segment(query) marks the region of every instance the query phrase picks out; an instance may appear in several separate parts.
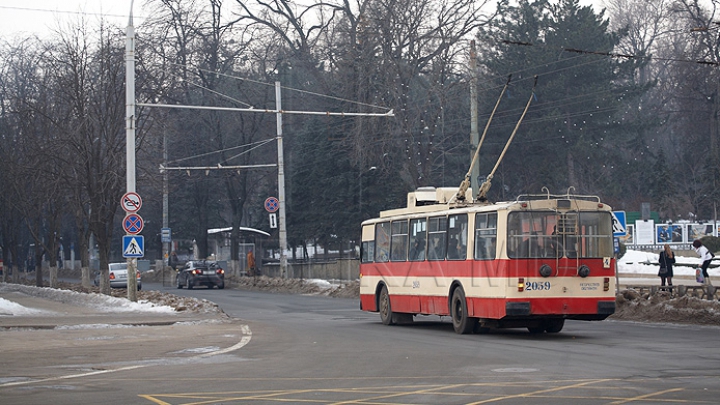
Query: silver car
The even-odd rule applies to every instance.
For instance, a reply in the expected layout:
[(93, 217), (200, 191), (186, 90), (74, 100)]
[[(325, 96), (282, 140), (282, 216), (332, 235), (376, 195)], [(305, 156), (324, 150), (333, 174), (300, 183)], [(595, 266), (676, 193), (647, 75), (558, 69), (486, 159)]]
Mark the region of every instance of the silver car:
[[(121, 262), (119, 263), (109, 263), (109, 276), (110, 286), (113, 288), (127, 288), (127, 262)], [(139, 271), (136, 272), (137, 282), (137, 289), (141, 290), (142, 285), (141, 280), (141, 275)], [(101, 273), (98, 273), (94, 280), (94, 284), (99, 287)]]

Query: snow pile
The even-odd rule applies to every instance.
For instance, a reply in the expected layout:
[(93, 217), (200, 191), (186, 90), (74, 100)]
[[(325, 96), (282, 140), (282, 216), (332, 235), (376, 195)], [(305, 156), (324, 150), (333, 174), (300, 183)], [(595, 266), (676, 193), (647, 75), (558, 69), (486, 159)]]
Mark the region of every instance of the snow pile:
[[(161, 305), (145, 300), (134, 302), (124, 299), (101, 294), (88, 294), (62, 289), (29, 286), (17, 284), (0, 283), (0, 292), (12, 292), (47, 299), (61, 303), (91, 307), (99, 312), (116, 313), (141, 312), (164, 313), (175, 313), (175, 308), (165, 305)], [(44, 311), (34, 310), (5, 299), (0, 299), (0, 314), (19, 315), (28, 315), (44, 313)]]
[(6, 316), (29, 315), (39, 315), (48, 313), (48, 312), (40, 310), (25, 307), (21, 305), (3, 298), (0, 298), (0, 316)]
[(616, 298), (616, 312), (609, 319), (627, 320), (632, 321), (688, 324), (711, 325), (720, 326), (720, 302), (712, 300), (703, 299), (686, 295), (673, 298), (669, 292), (661, 291), (652, 295), (647, 293), (642, 295), (633, 289), (628, 289), (620, 292)]
[(257, 277), (249, 277), (231, 278), (233, 287), (250, 290), (257, 290), (269, 292), (322, 295), (334, 297), (359, 298), (359, 281), (345, 282), (333, 282), (321, 279), (292, 279), (272, 278), (265, 276), (259, 276)]

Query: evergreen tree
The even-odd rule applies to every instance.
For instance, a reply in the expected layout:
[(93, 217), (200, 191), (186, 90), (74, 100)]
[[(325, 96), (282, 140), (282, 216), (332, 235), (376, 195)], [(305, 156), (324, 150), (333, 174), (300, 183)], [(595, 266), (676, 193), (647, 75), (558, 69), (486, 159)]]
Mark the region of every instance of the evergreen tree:
[[(522, 0), (516, 5), (498, 4), (501, 16), (478, 36), (481, 49), (478, 58), (486, 73), (486, 94), (497, 94), (496, 85), (510, 74), (514, 77), (505, 99), (501, 104), (488, 139), (489, 152), (485, 154), (485, 165), (494, 164), (495, 159), (515, 125), (529, 96), (533, 77), (538, 76), (535, 99), (501, 167), (505, 180), (503, 186), (512, 193), (539, 192), (544, 185), (554, 192), (563, 192), (572, 185), (579, 193), (598, 193), (611, 183), (611, 168), (615, 166), (619, 148), (629, 136), (623, 124), (624, 107), (644, 90), (633, 82), (633, 72), (639, 65), (638, 61), (613, 58), (608, 55), (618, 43), (620, 34), (608, 31), (608, 21), (588, 7), (581, 7), (578, 0), (563, 0), (555, 4), (545, 0)], [(494, 97), (489, 97), (488, 109), (494, 105)]]
[(657, 154), (655, 163), (650, 174), (649, 189), (649, 194), (657, 209), (662, 217), (670, 219), (674, 218), (674, 212), (673, 208), (677, 197), (676, 190), (667, 157), (661, 148)]

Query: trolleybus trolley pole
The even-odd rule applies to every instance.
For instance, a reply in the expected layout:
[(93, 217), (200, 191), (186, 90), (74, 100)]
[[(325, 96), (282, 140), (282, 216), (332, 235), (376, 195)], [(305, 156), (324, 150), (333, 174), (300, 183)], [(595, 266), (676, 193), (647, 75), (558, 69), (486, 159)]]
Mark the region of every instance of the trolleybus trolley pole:
[(483, 133), (480, 139), (471, 162), (470, 167), (456, 194), (456, 200), (461, 201), (465, 199), (465, 193), (470, 186), (472, 173), (479, 156), (479, 152), (487, 133), (488, 129), (502, 98), (508, 87), (512, 77), (510, 74), (498, 98), (484, 129)]

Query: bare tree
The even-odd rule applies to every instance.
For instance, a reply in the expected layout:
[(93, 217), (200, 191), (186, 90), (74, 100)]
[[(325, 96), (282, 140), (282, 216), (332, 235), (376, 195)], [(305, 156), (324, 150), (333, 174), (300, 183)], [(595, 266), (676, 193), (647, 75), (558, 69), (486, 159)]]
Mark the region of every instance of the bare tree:
[[(251, 53), (242, 35), (236, 32), (236, 22), (225, 18), (226, 11), (221, 1), (214, 0), (185, 2), (163, 0), (155, 2), (157, 19), (148, 22), (146, 26), (162, 40), (148, 46), (147, 61), (155, 66), (154, 72), (159, 76), (165, 75), (168, 89), (164, 96), (167, 100), (187, 105), (235, 106), (265, 105), (273, 89), (244, 80), (236, 75), (248, 78), (256, 74), (257, 65), (249, 61)], [(184, 166), (228, 166), (253, 164), (253, 156), (258, 157), (251, 146), (263, 132), (268, 139), (268, 127), (273, 118), (262, 114), (206, 112), (197, 113), (169, 112), (174, 119), (166, 126), (167, 130), (175, 134), (170, 143), (171, 162), (183, 161)], [(195, 253), (202, 258), (208, 256), (207, 231), (211, 223), (217, 223), (227, 215), (232, 226), (231, 260), (238, 260), (239, 227), (243, 224), (246, 204), (258, 176), (253, 177), (247, 170), (223, 170), (210, 172), (194, 171), (176, 180), (191, 186), (170, 190), (175, 194), (187, 193), (194, 205), (191, 218), (195, 224), (192, 237), (196, 241), (199, 251)], [(213, 187), (212, 181), (222, 182), (223, 188)], [(217, 206), (218, 215), (210, 215)], [(174, 213), (180, 212), (176, 206)]]
[[(82, 190), (73, 194), (76, 216), (81, 215), (82, 220), (76, 217), (76, 224), (87, 223), (89, 231), (97, 238), (101, 274), (101, 291), (109, 294), (108, 267), (111, 240), (115, 223), (114, 219), (125, 184), (124, 177), (125, 164), (124, 107), (124, 69), (121, 33), (108, 31), (101, 27), (97, 32), (99, 39), (96, 43), (83, 25), (67, 33), (60, 33), (58, 39), (47, 48), (45, 60), (46, 72), (53, 82), (53, 101), (58, 112), (47, 118), (55, 131), (62, 136), (64, 145), (63, 178)], [(88, 236), (83, 227), (77, 233), (83, 237)]]

